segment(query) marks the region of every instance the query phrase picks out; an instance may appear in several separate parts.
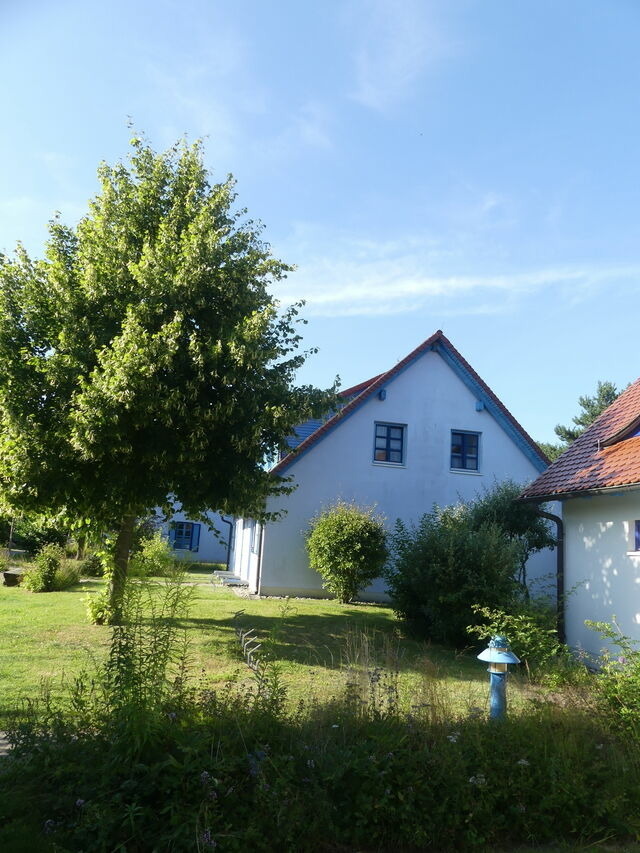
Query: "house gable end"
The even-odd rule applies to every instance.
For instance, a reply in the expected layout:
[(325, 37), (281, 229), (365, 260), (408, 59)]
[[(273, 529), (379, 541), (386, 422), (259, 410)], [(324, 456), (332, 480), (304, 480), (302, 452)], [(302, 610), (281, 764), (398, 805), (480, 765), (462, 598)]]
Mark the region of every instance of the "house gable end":
[(432, 351), (438, 354), (476, 398), (476, 408), (480, 410), (485, 409), (537, 470), (543, 472), (549, 463), (535, 443), (450, 342), (439, 330), (386, 373), (381, 374), (369, 383), (364, 383), (349, 390), (364, 388), (354, 397), (336, 414), (299, 444), (298, 448), (283, 459), (272, 469), (272, 473), (280, 474), (292, 465), (331, 432), (342, 424), (370, 398), (381, 392), (425, 354)]

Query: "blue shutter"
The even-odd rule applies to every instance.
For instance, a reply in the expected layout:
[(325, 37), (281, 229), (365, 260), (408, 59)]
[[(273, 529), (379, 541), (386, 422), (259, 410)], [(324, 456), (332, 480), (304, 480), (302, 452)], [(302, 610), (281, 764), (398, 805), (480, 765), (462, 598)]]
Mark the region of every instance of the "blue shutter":
[(176, 533), (174, 523), (170, 523), (168, 531), (168, 540), (171, 546), (175, 548), (175, 539)]
[(201, 524), (192, 524), (190, 547), (190, 551), (194, 552), (198, 552), (199, 548), (200, 530)]

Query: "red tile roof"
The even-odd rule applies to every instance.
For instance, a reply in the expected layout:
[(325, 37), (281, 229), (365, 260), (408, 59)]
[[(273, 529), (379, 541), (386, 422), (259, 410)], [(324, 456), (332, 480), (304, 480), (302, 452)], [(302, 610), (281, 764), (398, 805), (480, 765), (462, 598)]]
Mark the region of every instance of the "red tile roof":
[(446, 348), (453, 357), (469, 374), (475, 380), (512, 425), (520, 434), (525, 442), (533, 449), (539, 458), (545, 462), (549, 461), (534, 441), (470, 365), (457, 350), (441, 330), (437, 331), (388, 371), (341, 393), (345, 396), (357, 393), (344, 407), (302, 442), (294, 451), (283, 458), (271, 469), (272, 473), (280, 473), (294, 461), (302, 453), (311, 447), (362, 403), (376, 393), (415, 359), (439, 344)]
[(525, 499), (561, 497), (580, 493), (627, 486), (640, 486), (640, 435), (634, 435), (640, 425), (640, 378), (609, 406), (585, 432), (544, 472), (522, 493), (521, 498)]

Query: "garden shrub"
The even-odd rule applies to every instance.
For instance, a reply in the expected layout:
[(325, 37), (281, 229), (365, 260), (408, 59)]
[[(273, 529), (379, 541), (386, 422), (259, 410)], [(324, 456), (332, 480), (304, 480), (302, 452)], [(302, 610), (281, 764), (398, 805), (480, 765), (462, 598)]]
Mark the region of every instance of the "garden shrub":
[(617, 626), (604, 622), (586, 621), (586, 625), (599, 633), (610, 644), (603, 649), (598, 673), (595, 679), (597, 693), (610, 721), (614, 727), (628, 730), (636, 737), (640, 737), (640, 649), (637, 644), (621, 632)]
[(479, 621), (475, 625), (468, 626), (467, 631), (470, 635), (482, 640), (487, 640), (496, 635), (502, 635), (508, 638), (512, 650), (520, 659), (525, 668), (530, 679), (544, 682), (553, 675), (556, 682), (564, 678), (570, 681), (585, 672), (584, 668), (573, 656), (568, 646), (559, 642), (556, 624), (557, 615), (556, 610), (547, 600), (514, 601), (510, 612), (500, 608), (493, 608), (473, 605), (471, 609)]
[(517, 587), (514, 575), (519, 555), (518, 544), (508, 539), (498, 525), (490, 522), (476, 528), (465, 503), (442, 509), (436, 506), (431, 513), (424, 515), (417, 525), (408, 525), (398, 519), (391, 537), (391, 556), (386, 576), (391, 603), (398, 615), (408, 620), (435, 641), (462, 644), (466, 641), (466, 629), (473, 618), (472, 605), (494, 608), (504, 607), (513, 601)]
[(516, 578), (526, 598), (530, 597), (526, 569), (528, 558), (533, 554), (556, 545), (556, 541), (549, 529), (549, 522), (539, 515), (540, 507), (536, 504), (518, 500), (523, 486), (511, 480), (495, 483), (492, 488), (486, 489), (473, 501), (467, 505), (470, 524), (477, 529), (489, 524), (496, 524), (508, 539), (518, 546), (518, 556)]
[(63, 591), (79, 583), (80, 581), (80, 568), (75, 560), (63, 559), (59, 567), (56, 571), (53, 587), (53, 591)]
[(175, 569), (177, 562), (174, 551), (170, 544), (162, 535), (160, 531), (156, 531), (152, 535), (140, 540), (137, 551), (130, 558), (128, 574), (132, 577), (165, 577), (171, 574)]
[(85, 558), (80, 564), (80, 574), (86, 577), (103, 577), (105, 570), (103, 559), (99, 554), (93, 553)]
[(102, 625), (109, 624), (111, 616), (111, 611), (108, 591), (106, 589), (98, 593), (92, 594), (86, 600), (87, 615), (88, 619), (91, 624)]
[(47, 592), (55, 590), (56, 576), (65, 557), (64, 550), (60, 545), (48, 544), (43, 546), (36, 556), (33, 564), (25, 573), (23, 580), (23, 585), (33, 592)]
[(354, 599), (361, 589), (380, 576), (387, 556), (386, 537), (382, 518), (375, 515), (373, 508), (360, 507), (352, 503), (340, 501), (321, 512), (311, 520), (310, 527), (306, 537), (306, 543), (310, 566), (323, 577), (323, 587), (342, 602), (347, 603)]

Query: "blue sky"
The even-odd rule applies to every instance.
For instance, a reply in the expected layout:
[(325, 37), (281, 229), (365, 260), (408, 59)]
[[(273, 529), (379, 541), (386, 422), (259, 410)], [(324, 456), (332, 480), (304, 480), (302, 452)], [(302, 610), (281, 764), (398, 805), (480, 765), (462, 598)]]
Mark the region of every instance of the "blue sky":
[(127, 116), (160, 149), (182, 136), (206, 138), (206, 158), (215, 178), (236, 175), (239, 202), (263, 223), (275, 254), (298, 268), (276, 291), (284, 303), (306, 298), (305, 345), (321, 349), (302, 370), (300, 380), (327, 387), (338, 373), (346, 387), (387, 369), (440, 327), (534, 437), (552, 441), (554, 425), (577, 414), (577, 398), (606, 378), (622, 386), (639, 376), (637, 320), (640, 271), (640, 4), (635, 0), (394, 0), (324, 0), (318, 3), (253, 0), (109, 0), (1, 0), (0, 5), (0, 73), (3, 110), (0, 140), (0, 250), (11, 251), (19, 238), (36, 257), (42, 253), (46, 222), (57, 209), (69, 224), (78, 220), (96, 189), (95, 167), (127, 156)]

